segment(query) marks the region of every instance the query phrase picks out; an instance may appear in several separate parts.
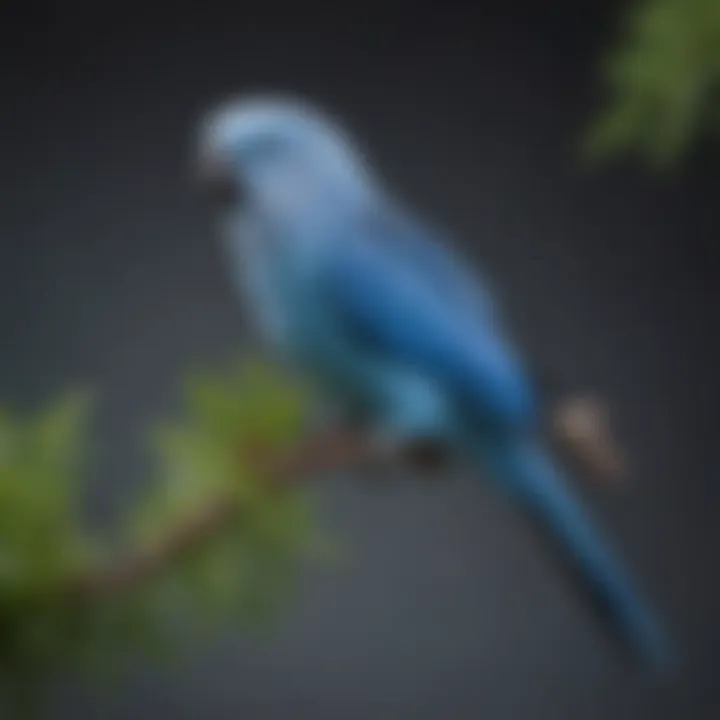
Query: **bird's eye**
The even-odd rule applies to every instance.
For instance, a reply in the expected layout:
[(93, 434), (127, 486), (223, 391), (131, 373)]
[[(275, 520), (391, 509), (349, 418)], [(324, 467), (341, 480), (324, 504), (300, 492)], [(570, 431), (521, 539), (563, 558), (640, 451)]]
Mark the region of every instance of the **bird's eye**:
[(241, 191), (240, 184), (232, 175), (228, 174), (214, 178), (207, 183), (206, 190), (208, 200), (214, 205), (218, 207), (228, 207), (238, 205), (242, 200), (243, 194)]
[(209, 157), (201, 159), (200, 176), (200, 186), (204, 195), (213, 206), (223, 208), (235, 206), (241, 203), (244, 195), (239, 179), (228, 164)]

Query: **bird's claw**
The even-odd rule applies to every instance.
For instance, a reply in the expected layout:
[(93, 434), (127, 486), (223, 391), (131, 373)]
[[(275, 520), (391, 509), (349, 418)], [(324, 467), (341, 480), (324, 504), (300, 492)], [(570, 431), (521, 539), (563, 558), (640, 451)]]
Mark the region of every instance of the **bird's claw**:
[(556, 408), (553, 418), (553, 430), (556, 437), (568, 448), (572, 455), (591, 471), (596, 478), (604, 483), (620, 484), (627, 480), (628, 471), (625, 458), (614, 437), (610, 425), (609, 410), (606, 404), (592, 398), (576, 397), (564, 401)]

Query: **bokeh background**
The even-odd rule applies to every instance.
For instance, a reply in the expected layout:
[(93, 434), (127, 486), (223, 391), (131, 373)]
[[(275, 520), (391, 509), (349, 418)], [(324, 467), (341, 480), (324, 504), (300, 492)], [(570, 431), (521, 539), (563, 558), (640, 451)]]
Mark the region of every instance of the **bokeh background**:
[(326, 522), (346, 551), (341, 567), (307, 572), (298, 598), (269, 640), (250, 640), (231, 634), (169, 669), (138, 658), (121, 684), (106, 694), (84, 682), (56, 687), (50, 717), (59, 718), (408, 718), (712, 720), (720, 711), (716, 679), (719, 626), (717, 440), (717, 266), (710, 249), (717, 237), (719, 164), (706, 147), (664, 177), (626, 162), (589, 173), (578, 161), (577, 141), (600, 101), (598, 57), (612, 39), (623, 4), (505, 3), (497, 8), (376, 10), (361, 4), (315, 12), (263, 3), (223, 8), (208, 2), (166, 10), (109, 3), (79, 10), (63, 4), (6, 9), (0, 27), (0, 398), (17, 407), (31, 407), (77, 378), (101, 389), (89, 506), (93, 522), (102, 527), (133, 500), (147, 464), (141, 428), (176, 405), (177, 378), (193, 363), (209, 364), (236, 356), (244, 341), (241, 317), (204, 209), (195, 194), (190, 161), (193, 134), (203, 110), (232, 93), (268, 89), (291, 90), (315, 101), (345, 120), (397, 193), (430, 220), (452, 232), (468, 257), (492, 277), (519, 340), (539, 365), (553, 370), (568, 390), (591, 390), (608, 398), (635, 468), (634, 483), (622, 494), (586, 487), (583, 491), (679, 640), (686, 660), (683, 677), (664, 685), (620, 659), (559, 572), (543, 556), (519, 518), (487, 487), (459, 474), (441, 482), (362, 482), (350, 475), (324, 482), (314, 490)]

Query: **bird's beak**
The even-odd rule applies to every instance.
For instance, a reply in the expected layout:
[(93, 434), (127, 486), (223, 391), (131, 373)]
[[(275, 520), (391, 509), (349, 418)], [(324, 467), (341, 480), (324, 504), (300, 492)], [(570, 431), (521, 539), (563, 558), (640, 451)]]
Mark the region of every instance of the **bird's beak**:
[(197, 171), (198, 180), (201, 192), (213, 206), (219, 206), (223, 207), (234, 206), (241, 201), (240, 184), (230, 164), (216, 153), (206, 150), (202, 150), (199, 155)]

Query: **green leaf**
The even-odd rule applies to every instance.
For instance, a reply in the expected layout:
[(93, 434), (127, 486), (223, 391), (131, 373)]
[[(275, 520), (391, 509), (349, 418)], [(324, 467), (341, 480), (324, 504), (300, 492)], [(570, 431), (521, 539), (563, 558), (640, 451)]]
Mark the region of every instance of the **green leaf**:
[(643, 158), (657, 168), (670, 168), (681, 160), (699, 140), (713, 137), (709, 131), (715, 111), (714, 99), (720, 89), (720, 4), (713, 0), (651, 0), (637, 3), (627, 12), (619, 41), (601, 65), (608, 89), (608, 99), (582, 142), (583, 156), (598, 161), (622, 153), (632, 153)]

